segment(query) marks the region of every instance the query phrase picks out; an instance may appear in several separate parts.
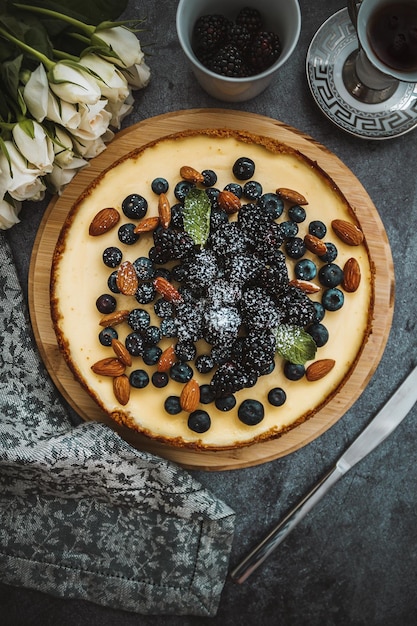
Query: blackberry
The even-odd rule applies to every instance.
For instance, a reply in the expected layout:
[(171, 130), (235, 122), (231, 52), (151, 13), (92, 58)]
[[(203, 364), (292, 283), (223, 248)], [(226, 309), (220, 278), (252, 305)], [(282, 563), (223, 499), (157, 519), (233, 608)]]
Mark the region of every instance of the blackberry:
[(240, 50), (234, 44), (226, 44), (220, 49), (210, 61), (206, 67), (217, 74), (230, 77), (238, 78), (243, 76), (245, 65), (243, 56)]
[(214, 361), (211, 355), (203, 354), (198, 356), (195, 362), (195, 366), (198, 372), (205, 374), (209, 373), (213, 368), (214, 366)]
[[(280, 255), (281, 251), (280, 248), (285, 239), (285, 237), (280, 224), (271, 221), (270, 224), (259, 233), (259, 237), (253, 240), (254, 251), (256, 255), (266, 263), (275, 263), (276, 258)], [(301, 240), (303, 244), (304, 245), (303, 239)]]
[(247, 61), (249, 65), (255, 73), (261, 73), (272, 65), (279, 57), (282, 51), (282, 47), (280, 39), (276, 33), (269, 31), (261, 31), (256, 33), (249, 46), (247, 49)]
[(193, 36), (194, 46), (197, 53), (204, 51), (211, 51), (219, 47), (219, 45), (225, 41), (228, 36), (230, 26), (230, 22), (224, 15), (216, 14), (200, 16), (195, 22), (193, 30)]
[(171, 220), (170, 222), (171, 226), (179, 230), (183, 230), (184, 228), (183, 215), (183, 207), (180, 202), (171, 207)]
[(237, 254), (225, 260), (225, 272), (232, 284), (232, 290), (235, 285), (241, 287), (247, 283), (256, 281), (258, 277), (261, 273), (264, 267), (264, 263), (259, 259), (251, 254), (243, 252), (244, 253)]
[(284, 254), (280, 249), (275, 256), (274, 263), (271, 265), (265, 266), (259, 277), (259, 284), (263, 287), (270, 293), (278, 294), (284, 290), (287, 286), (289, 281), (288, 271), (286, 263), (286, 259)]
[(220, 344), (212, 346), (211, 353), (211, 357), (215, 365), (222, 365), (230, 361), (232, 356), (233, 342)]
[(246, 25), (234, 22), (229, 31), (229, 42), (231, 43), (241, 50), (244, 50), (249, 44), (251, 40), (252, 36), (250, 31)]
[(172, 338), (177, 336), (177, 328), (176, 324), (175, 319), (171, 318), (167, 318), (162, 320), (160, 327), (161, 332), (164, 338), (165, 337)]
[(232, 394), (246, 387), (247, 377), (245, 373), (239, 365), (233, 362), (227, 362), (227, 363), (220, 365), (213, 376), (210, 384), (216, 399), (225, 395)]
[(243, 355), (241, 364), (246, 372), (252, 372), (259, 376), (261, 375), (274, 359), (275, 353), (275, 339), (270, 331), (265, 330), (252, 335), (245, 336), (243, 343)]
[(188, 361), (192, 361), (195, 359), (197, 351), (194, 343), (190, 341), (178, 341), (174, 349), (178, 360), (184, 362)]
[(207, 290), (207, 297), (214, 307), (229, 306), (227, 305), (235, 306), (239, 303), (241, 296), (241, 287), (235, 282), (230, 282), (230, 279), (218, 278), (210, 284)]
[(271, 222), (270, 218), (267, 215), (260, 211), (256, 204), (252, 203), (249, 203), (242, 206), (238, 213), (237, 221), (242, 230), (253, 240), (255, 240), (259, 232), (267, 228)]
[(219, 227), (219, 228), (210, 235), (209, 242), (212, 250), (220, 257), (231, 256), (246, 250), (248, 241), (244, 232), (239, 227), (238, 222), (227, 222)]
[(245, 27), (251, 34), (253, 34), (262, 29), (263, 25), (262, 17), (259, 11), (255, 8), (247, 7), (243, 7), (239, 12), (235, 20), (237, 25)]
[(178, 260), (184, 258), (191, 251), (194, 246), (193, 238), (185, 232), (181, 231), (177, 231), (171, 228), (157, 228), (153, 234), (155, 252), (151, 255), (153, 256), (152, 260), (160, 264), (164, 264), (171, 260)]
[(202, 337), (203, 329), (203, 321), (204, 303), (202, 300), (194, 301), (188, 302), (181, 302), (176, 308), (176, 312), (175, 323), (178, 337), (180, 341), (196, 341)]
[(315, 305), (303, 291), (290, 285), (285, 291), (281, 293), (277, 299), (277, 303), (282, 315), (281, 323), (293, 324), (304, 328), (314, 322), (316, 313)]
[(175, 309), (173, 303), (168, 301), (164, 298), (159, 298), (154, 304), (154, 308), (155, 314), (159, 317), (163, 319), (172, 317), (174, 313)]
[(243, 295), (241, 303), (241, 307), (242, 319), (246, 325), (250, 332), (260, 331), (277, 327), (281, 319), (281, 314), (272, 298), (261, 288), (250, 288)]
[(223, 225), (228, 223), (229, 219), (227, 213), (223, 210), (219, 208), (212, 205), (212, 208), (210, 216), (210, 231), (213, 232)]
[(208, 343), (217, 346), (230, 346), (237, 336), (241, 323), (241, 315), (236, 307), (228, 306), (223, 306), (216, 308), (211, 308), (206, 312), (205, 321), (204, 337)]
[(203, 289), (209, 285), (217, 276), (218, 272), (218, 268), (215, 254), (212, 250), (202, 249), (197, 251), (186, 259), (183, 261), (182, 268), (184, 272), (183, 282), (192, 289)]

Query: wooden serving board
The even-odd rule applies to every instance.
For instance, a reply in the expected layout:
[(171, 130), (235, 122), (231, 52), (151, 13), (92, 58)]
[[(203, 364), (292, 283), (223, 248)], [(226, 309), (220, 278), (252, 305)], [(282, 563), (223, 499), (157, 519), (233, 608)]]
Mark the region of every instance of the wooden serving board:
[[(228, 470), (252, 466), (289, 454), (317, 438), (343, 416), (364, 390), (379, 363), (387, 341), (392, 321), (394, 297), (394, 273), (390, 247), (383, 225), (376, 209), (367, 193), (353, 173), (331, 152), (300, 132), (270, 118), (245, 112), (216, 109), (196, 109), (170, 113), (145, 120), (119, 133), (103, 153), (90, 162), (89, 166), (77, 174), (61, 196), (53, 200), (47, 210), (38, 232), (33, 251), (29, 276), (29, 303), (31, 319), (38, 347), (50, 375), (60, 392), (83, 419), (105, 422), (133, 446), (169, 459), (189, 469), (210, 470)], [(100, 172), (118, 159), (136, 148), (160, 137), (187, 129), (210, 128), (246, 129), (253, 133), (272, 137), (297, 149), (318, 163), (338, 185), (356, 212), (364, 231), (376, 271), (375, 290), (375, 313), (372, 332), (352, 375), (339, 394), (312, 418), (278, 439), (245, 447), (234, 451), (204, 452), (170, 447), (119, 427), (108, 418), (74, 379), (58, 349), (50, 317), (49, 291), (50, 271), (53, 252), (61, 228), (69, 210), (78, 197)]]

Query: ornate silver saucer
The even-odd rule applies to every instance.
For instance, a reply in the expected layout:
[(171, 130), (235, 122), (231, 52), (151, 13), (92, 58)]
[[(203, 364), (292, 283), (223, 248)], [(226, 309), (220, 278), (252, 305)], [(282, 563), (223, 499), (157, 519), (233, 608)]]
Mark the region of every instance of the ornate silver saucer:
[(358, 47), (358, 41), (356, 33), (346, 9), (342, 9), (333, 15), (319, 28), (312, 41), (307, 52), (306, 69), (308, 84), (314, 99), (321, 110), (333, 123), (346, 132), (361, 138), (380, 140), (397, 137), (414, 129), (417, 125), (417, 83), (399, 82), (393, 93), (385, 101), (373, 104), (363, 102), (353, 96), (347, 89), (343, 78), (345, 63), (351, 59)]

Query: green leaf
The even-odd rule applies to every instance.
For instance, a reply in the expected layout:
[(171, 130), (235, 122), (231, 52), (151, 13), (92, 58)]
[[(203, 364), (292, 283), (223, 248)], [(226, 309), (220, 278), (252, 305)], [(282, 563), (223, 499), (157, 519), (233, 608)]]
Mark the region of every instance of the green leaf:
[(312, 360), (315, 356), (317, 348), (316, 344), (311, 336), (299, 326), (287, 324), (282, 324), (275, 329), (274, 333), (276, 341), (276, 352), (285, 359), (294, 364), (299, 364), (304, 365), (306, 361)]
[(211, 203), (205, 191), (194, 187), (186, 196), (184, 202), (183, 217), (184, 227), (186, 231), (192, 238), (195, 244), (203, 246), (208, 238), (210, 229), (210, 221)]

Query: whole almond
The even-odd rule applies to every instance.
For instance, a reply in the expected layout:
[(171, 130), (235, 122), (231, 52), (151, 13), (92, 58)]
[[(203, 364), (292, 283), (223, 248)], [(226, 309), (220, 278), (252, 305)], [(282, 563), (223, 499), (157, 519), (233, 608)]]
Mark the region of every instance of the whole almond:
[(358, 246), (363, 242), (364, 238), (363, 232), (354, 224), (345, 220), (335, 219), (331, 223), (333, 230), (339, 239), (348, 245), (353, 246)]
[(241, 207), (241, 202), (239, 198), (235, 194), (228, 190), (221, 190), (218, 195), (217, 200), (219, 207), (225, 211), (226, 213), (231, 214), (235, 213), (239, 211)]
[(276, 193), (284, 200), (288, 201), (293, 205), (301, 205), (299, 206), (307, 205), (308, 203), (307, 199), (300, 193), (294, 190), (287, 188), (283, 187), (276, 189)]
[(172, 365), (177, 362), (177, 358), (175, 352), (174, 347), (171, 345), (163, 351), (159, 358), (157, 365), (157, 370), (160, 372), (165, 372), (169, 371)]
[(158, 208), (159, 222), (161, 226), (165, 229), (169, 226), (171, 219), (171, 209), (170, 204), (167, 197), (165, 193), (161, 193), (158, 198)]
[(112, 339), (111, 345), (116, 356), (121, 362), (127, 366), (132, 365), (132, 358), (130, 354), (124, 344), (118, 339)]
[(103, 315), (99, 322), (100, 326), (106, 327), (110, 326), (111, 327), (115, 326), (125, 321), (129, 314), (129, 310), (117, 310), (111, 313)]
[(153, 231), (158, 227), (159, 223), (159, 217), (156, 216), (152, 217), (148, 217), (140, 220), (134, 229), (134, 234), (139, 234), (145, 232), (149, 232)]
[(118, 358), (114, 357), (107, 357), (100, 360), (91, 366), (91, 370), (98, 375), (102, 376), (106, 376), (113, 377), (122, 375), (125, 371), (125, 365)]
[(314, 254), (318, 256), (324, 255), (327, 251), (327, 247), (325, 242), (321, 239), (309, 233), (307, 233), (304, 238), (304, 242), (307, 249)]
[(306, 372), (306, 376), (307, 380), (311, 382), (316, 381), (322, 378), (328, 374), (333, 368), (335, 364), (335, 360), (331, 359), (322, 359), (314, 362), (310, 364), (307, 368)]
[(116, 209), (112, 208), (102, 208), (95, 216), (89, 226), (89, 236), (99, 236), (109, 231), (119, 222), (120, 218), (120, 214)]
[(317, 293), (321, 288), (320, 286), (313, 282), (299, 279), (293, 279), (288, 283), (292, 286), (298, 287), (300, 289), (306, 293)]
[(124, 374), (113, 378), (113, 391), (116, 398), (119, 403), (124, 406), (129, 402), (130, 396), (130, 385), (129, 378)]
[(344, 276), (343, 278), (342, 285), (343, 289), (348, 292), (354, 292), (358, 289), (361, 279), (361, 272), (359, 264), (357, 260), (353, 257), (350, 257), (346, 262), (343, 268), (343, 272)]
[(120, 292), (125, 295), (131, 296), (135, 294), (138, 288), (139, 283), (136, 271), (133, 265), (130, 261), (124, 261), (119, 267), (117, 271), (116, 278), (116, 284)]
[(204, 176), (194, 168), (189, 166), (184, 166), (180, 168), (180, 174), (183, 179), (189, 182), (194, 183), (200, 183), (204, 182)]
[(181, 408), (185, 411), (190, 413), (194, 411), (197, 407), (200, 401), (200, 388), (198, 382), (194, 379), (190, 379), (184, 386), (180, 395), (180, 402)]
[(166, 278), (159, 276), (154, 280), (154, 285), (157, 292), (161, 295), (167, 300), (173, 302), (178, 302), (182, 301), (182, 296), (174, 286)]

